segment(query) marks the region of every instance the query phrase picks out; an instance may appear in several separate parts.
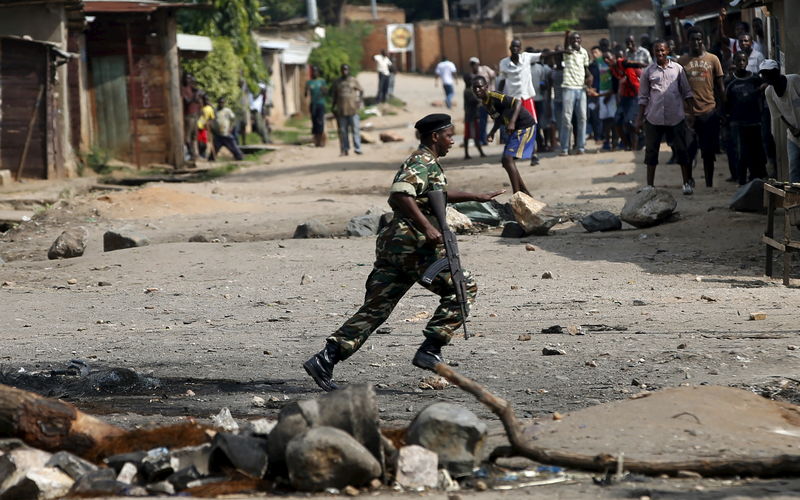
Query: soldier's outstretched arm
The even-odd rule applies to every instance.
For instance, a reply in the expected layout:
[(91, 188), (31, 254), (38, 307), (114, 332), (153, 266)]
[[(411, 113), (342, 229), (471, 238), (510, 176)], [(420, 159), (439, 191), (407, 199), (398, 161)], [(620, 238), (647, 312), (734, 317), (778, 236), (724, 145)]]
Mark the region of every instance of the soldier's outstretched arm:
[(453, 203), (468, 201), (486, 202), (506, 192), (504, 189), (488, 193), (474, 193), (466, 192), (450, 189), (447, 190), (447, 198), (448, 202)]

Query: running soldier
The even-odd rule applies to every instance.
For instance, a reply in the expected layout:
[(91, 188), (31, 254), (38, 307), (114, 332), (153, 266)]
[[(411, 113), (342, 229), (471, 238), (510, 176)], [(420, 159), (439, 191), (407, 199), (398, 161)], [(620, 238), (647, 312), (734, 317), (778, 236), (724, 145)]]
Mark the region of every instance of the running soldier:
[[(428, 285), (422, 283), (421, 278), (426, 269), (444, 255), (443, 240), (439, 225), (433, 216), (428, 201), (428, 192), (435, 190), (446, 191), (449, 202), (474, 201), (487, 202), (505, 191), (482, 194), (475, 194), (448, 189), (445, 175), (439, 159), (447, 154), (453, 144), (454, 127), (448, 114), (431, 114), (418, 121), (415, 126), (420, 136), (421, 145), (401, 166), (390, 188), (389, 204), (395, 212), (392, 222), (381, 231), (377, 238), (374, 268), (367, 279), (365, 299), (361, 308), (332, 335), (326, 339), (325, 347), (303, 364), (303, 368), (325, 392), (339, 388), (332, 379), (334, 365), (354, 354), (377, 328), (387, 319), (398, 302), (416, 281), (441, 297), (439, 306), (423, 331), (425, 338), (411, 362), (417, 367), (433, 371), (436, 364), (444, 362), (440, 349), (449, 343), (453, 334), (464, 322), (449, 271), (443, 271)], [(468, 304), (474, 302), (477, 287), (469, 272), (464, 272)]]

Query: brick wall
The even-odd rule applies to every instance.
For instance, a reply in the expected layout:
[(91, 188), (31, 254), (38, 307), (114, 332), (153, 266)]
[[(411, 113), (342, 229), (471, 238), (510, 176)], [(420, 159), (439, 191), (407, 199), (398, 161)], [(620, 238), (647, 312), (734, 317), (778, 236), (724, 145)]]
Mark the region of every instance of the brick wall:
[(385, 23), (406, 23), (405, 10), (399, 7), (379, 5), (377, 7), (377, 19), (373, 19), (371, 6), (345, 5), (342, 12), (342, 18), (345, 22), (362, 21), (370, 21), (379, 20)]
[(441, 56), (441, 48), (442, 44), (441, 40), (440, 23), (437, 21), (415, 23), (415, 47), (416, 65), (417, 71), (425, 73), (431, 73), (440, 60)]
[[(564, 45), (564, 32), (537, 32), (535, 33), (515, 33), (514, 36), (521, 39), (523, 49), (529, 46), (533, 46), (538, 51), (545, 48), (554, 49), (555, 45)], [(600, 29), (598, 30), (582, 30), (578, 32), (581, 34), (582, 41), (581, 45), (588, 50), (593, 46), (598, 45), (600, 38), (610, 38), (610, 34), (608, 29)], [(623, 44), (625, 40), (616, 40)]]

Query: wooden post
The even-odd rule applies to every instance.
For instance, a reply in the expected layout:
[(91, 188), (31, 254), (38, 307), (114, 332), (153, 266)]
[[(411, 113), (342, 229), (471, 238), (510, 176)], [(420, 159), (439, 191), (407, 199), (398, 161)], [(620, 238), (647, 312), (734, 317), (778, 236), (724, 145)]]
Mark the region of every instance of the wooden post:
[(32, 114), (30, 119), (25, 142), (23, 148), (19, 164), (18, 165), (15, 176), (15, 180), (19, 181), (27, 156), (34, 127), (46, 86), (46, 82), (40, 85)]
[(130, 109), (133, 132), (134, 157), (137, 168), (141, 168), (140, 146), (138, 130), (138, 121), (136, 114), (138, 95), (136, 85), (134, 81), (135, 73), (135, 68), (133, 60), (133, 54), (130, 30), (130, 22), (126, 22), (127, 55), (129, 72), (128, 79), (130, 95)]
[[(764, 192), (767, 197), (768, 202), (767, 219), (767, 227), (764, 235), (773, 240), (774, 236), (774, 219), (776, 204), (775, 195), (769, 190), (765, 189)], [(765, 272), (766, 276), (771, 277), (773, 276), (773, 248), (768, 242), (766, 245), (766, 255)]]
[(167, 70), (166, 83), (168, 110), (167, 117), (170, 134), (170, 147), (169, 162), (176, 168), (180, 168), (184, 162), (184, 148), (183, 107), (180, 91), (180, 80), (179, 57), (177, 43), (177, 26), (173, 11), (169, 10), (162, 10), (158, 12), (162, 17), (161, 28), (163, 35), (163, 54)]

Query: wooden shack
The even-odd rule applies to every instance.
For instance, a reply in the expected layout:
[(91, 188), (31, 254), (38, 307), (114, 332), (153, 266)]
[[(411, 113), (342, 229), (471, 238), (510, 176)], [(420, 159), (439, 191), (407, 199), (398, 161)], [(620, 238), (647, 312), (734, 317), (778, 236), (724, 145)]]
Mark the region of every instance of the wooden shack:
[(89, 21), (85, 37), (92, 122), (93, 145), (117, 158), (139, 166), (154, 164), (183, 165), (183, 151), (182, 104), (179, 91), (179, 73), (175, 10), (188, 5), (148, 0), (127, 1), (84, 0), (84, 10)]

